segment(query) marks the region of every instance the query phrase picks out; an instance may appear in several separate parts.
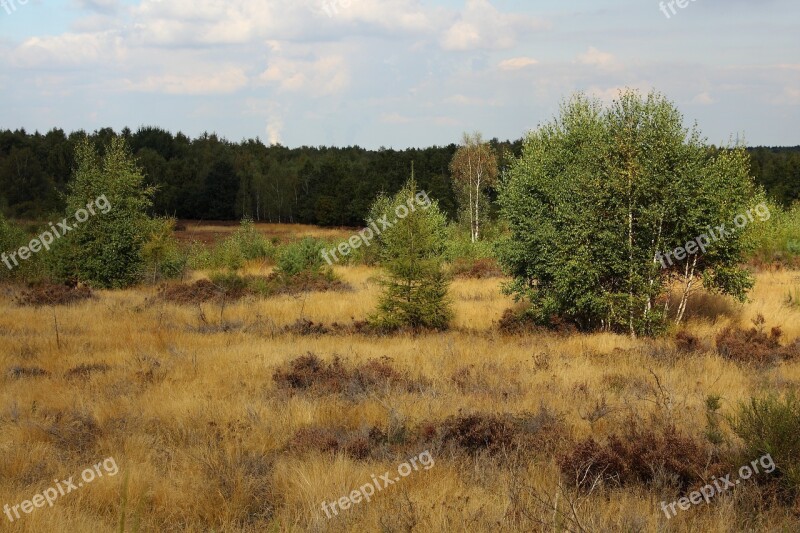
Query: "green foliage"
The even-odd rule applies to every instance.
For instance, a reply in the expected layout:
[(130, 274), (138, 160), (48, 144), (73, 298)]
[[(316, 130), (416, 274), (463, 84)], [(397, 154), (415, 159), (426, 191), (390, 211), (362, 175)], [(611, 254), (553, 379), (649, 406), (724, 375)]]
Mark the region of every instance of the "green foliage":
[(281, 275), (291, 277), (305, 272), (319, 275), (326, 263), (320, 252), (324, 249), (324, 244), (319, 240), (310, 237), (306, 237), (298, 241), (285, 245), (280, 251), (278, 255), (276, 271)]
[(230, 239), (238, 248), (244, 260), (268, 259), (273, 257), (275, 250), (273, 245), (268, 239), (258, 232), (251, 217), (246, 217), (242, 219), (240, 226)]
[(200, 243), (191, 243), (189, 250), (189, 267), (195, 270), (227, 270), (232, 273), (242, 269), (247, 261), (262, 259), (271, 259), (275, 254), (275, 245), (258, 232), (251, 218), (245, 217), (241, 222), (240, 227), (230, 236), (210, 248)]
[(188, 260), (186, 255), (182, 253), (174, 236), (175, 220), (170, 218), (160, 218), (152, 221), (149, 239), (144, 244), (142, 253), (148, 278), (155, 284), (158, 280), (180, 277), (185, 271)]
[(249, 281), (235, 272), (216, 272), (209, 275), (210, 280), (216, 285), (221, 288), (227, 293), (242, 293), (247, 291), (250, 287)]
[(564, 105), (559, 118), (531, 133), (525, 142), (522, 156), (514, 163), (501, 187), (499, 204), (512, 232), (497, 245), (499, 260), (515, 279), (505, 290), (530, 302), (530, 314), (537, 323), (546, 324), (556, 315), (584, 330), (600, 329), (632, 333), (653, 334), (663, 330), (668, 308), (659, 306), (673, 280), (697, 282), (701, 275), (713, 290), (743, 298), (753, 281), (737, 265), (746, 246), (739, 233), (713, 243), (705, 253), (698, 253), (661, 269), (656, 253), (670, 251), (707, 232), (707, 225), (730, 223), (754, 197), (755, 191), (748, 173), (747, 153), (739, 149), (714, 150), (704, 145), (697, 130), (685, 130), (680, 113), (662, 96), (652, 93), (645, 98), (630, 90), (605, 110), (600, 103), (579, 95)]
[(749, 226), (746, 230), (746, 238), (756, 260), (762, 263), (770, 263), (777, 262), (790, 264), (800, 257), (800, 202), (787, 210), (777, 204), (769, 202), (768, 205), (771, 215), (769, 219), (763, 223)]
[[(393, 226), (383, 231), (379, 239), (380, 262), (388, 275), (382, 282), (383, 292), (380, 298), (377, 316), (370, 318), (373, 324), (382, 329), (397, 329), (403, 327), (445, 329), (453, 316), (447, 294), (449, 283), (443, 270), (445, 245), (447, 236), (445, 215), (439, 210), (437, 202), (432, 202), (427, 208), (416, 206), (406, 218), (400, 220)], [(373, 216), (388, 213), (397, 205), (403, 205), (417, 194), (417, 185), (413, 178), (391, 199), (380, 197), (371, 210)]]
[(492, 258), (494, 257), (494, 247), (495, 243), (491, 237), (491, 231), (487, 231), (492, 226), (488, 223), (482, 227), (483, 236), (482, 240), (476, 242), (472, 242), (469, 234), (465, 233), (460, 225), (451, 223), (447, 228), (448, 235), (444, 254), (445, 258), (448, 262), (453, 262), (459, 259), (465, 259), (474, 260)]
[(769, 452), (779, 471), (774, 474), (779, 475), (785, 488), (797, 495), (800, 490), (800, 440), (797, 436), (800, 432), (800, 400), (793, 391), (782, 399), (772, 396), (760, 399), (753, 398), (749, 403), (740, 404), (737, 415), (730, 421), (734, 431), (744, 442), (743, 459), (752, 460)]
[(16, 251), (26, 243), (26, 235), (22, 230), (12, 223), (6, 220), (4, 216), (0, 213), (0, 253), (6, 253), (7, 260), (12, 267), (10, 270), (5, 263), (0, 263), (0, 280), (6, 280), (20, 277), (21, 266), (15, 266), (12, 260), (7, 256), (11, 253)]
[(120, 288), (129, 286), (140, 280), (145, 270), (145, 262), (142, 252), (152, 226), (152, 220), (146, 214), (151, 204), (152, 188), (145, 187), (143, 174), (137, 167), (124, 139), (113, 138), (101, 159), (92, 143), (85, 139), (78, 145), (76, 152), (77, 168), (67, 196), (67, 216), (73, 220), (77, 211), (87, 210), (90, 203), (96, 212), (84, 222), (76, 224), (74, 230), (68, 233), (59, 241), (60, 267), (62, 274), (69, 278), (85, 282), (93, 286), (107, 288)]

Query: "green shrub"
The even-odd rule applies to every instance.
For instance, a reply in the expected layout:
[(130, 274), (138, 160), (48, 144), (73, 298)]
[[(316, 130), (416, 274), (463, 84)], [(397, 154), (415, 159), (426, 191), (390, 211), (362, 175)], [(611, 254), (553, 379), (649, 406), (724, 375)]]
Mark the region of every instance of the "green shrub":
[(250, 283), (247, 279), (233, 272), (216, 272), (209, 276), (210, 280), (224, 291), (227, 293), (246, 293), (250, 288)]
[(15, 278), (20, 275), (20, 266), (15, 266), (13, 262), (8, 256), (17, 250), (24, 244), (26, 240), (24, 232), (15, 225), (8, 221), (0, 213), (0, 253), (5, 253), (7, 261), (12, 268), (4, 263), (0, 263), (0, 280), (5, 280)]
[(237, 246), (244, 260), (268, 259), (274, 257), (275, 249), (272, 243), (256, 230), (253, 220), (249, 218), (244, 218), (236, 232), (230, 238), (231, 242)]
[(772, 396), (760, 399), (752, 398), (750, 402), (741, 404), (735, 417), (730, 421), (735, 432), (744, 442), (742, 465), (765, 454), (770, 454), (777, 467), (775, 474), (780, 480), (784, 488), (796, 495), (800, 488), (800, 428), (800, 400), (793, 391), (782, 399)]
[(775, 262), (791, 264), (800, 258), (800, 203), (796, 204), (791, 208), (786, 210), (775, 204), (769, 203), (770, 219), (757, 225), (747, 226), (746, 237), (752, 250), (752, 255), (755, 260), (761, 263), (771, 263)]
[(149, 238), (143, 247), (142, 254), (145, 261), (146, 278), (154, 283), (160, 280), (180, 277), (185, 271), (188, 260), (186, 255), (182, 253), (174, 236), (175, 220), (170, 218), (154, 219)]
[(320, 252), (324, 249), (324, 244), (319, 240), (310, 237), (306, 237), (301, 240), (287, 244), (281, 249), (278, 255), (276, 272), (281, 275), (291, 277), (303, 272), (307, 272), (316, 274), (321, 272), (326, 263)]
[(241, 222), (240, 227), (230, 236), (211, 247), (195, 242), (191, 244), (188, 253), (188, 266), (195, 270), (226, 270), (233, 273), (244, 267), (247, 261), (261, 259), (269, 259), (275, 256), (275, 245), (257, 231), (252, 220), (245, 217)]
[(490, 240), (486, 239), (472, 243), (469, 234), (465, 233), (462, 227), (456, 224), (449, 224), (447, 230), (447, 239), (444, 256), (447, 261), (453, 263), (460, 259), (476, 260), (494, 258), (494, 243)]

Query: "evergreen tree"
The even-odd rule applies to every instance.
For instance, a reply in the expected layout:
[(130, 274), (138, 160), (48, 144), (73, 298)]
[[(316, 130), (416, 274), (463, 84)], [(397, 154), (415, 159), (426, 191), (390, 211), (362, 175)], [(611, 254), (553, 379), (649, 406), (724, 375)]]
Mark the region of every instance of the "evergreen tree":
[[(92, 143), (86, 140), (78, 145), (76, 153), (77, 168), (67, 198), (67, 213), (75, 228), (65, 235), (64, 245), (59, 247), (65, 272), (69, 278), (102, 288), (118, 288), (130, 286), (140, 280), (144, 272), (143, 246), (147, 241), (153, 226), (147, 212), (151, 205), (152, 189), (145, 186), (142, 174), (122, 137), (113, 137), (101, 159)], [(96, 211), (93, 215), (83, 222), (75, 223), (76, 212)]]
[[(396, 329), (404, 327), (446, 329), (452, 317), (448, 293), (449, 282), (443, 269), (443, 256), (446, 239), (446, 220), (437, 203), (430, 200), (425, 192), (418, 192), (412, 169), (412, 179), (392, 198), (382, 197), (377, 200), (371, 212), (373, 216), (372, 223), (385, 215), (388, 221), (395, 221), (391, 228), (384, 229), (378, 241), (380, 261), (388, 275), (381, 283), (383, 290), (379, 303), (377, 315), (370, 320), (379, 328)], [(406, 210), (407, 216), (401, 217)], [(420, 201), (424, 197), (428, 202)]]

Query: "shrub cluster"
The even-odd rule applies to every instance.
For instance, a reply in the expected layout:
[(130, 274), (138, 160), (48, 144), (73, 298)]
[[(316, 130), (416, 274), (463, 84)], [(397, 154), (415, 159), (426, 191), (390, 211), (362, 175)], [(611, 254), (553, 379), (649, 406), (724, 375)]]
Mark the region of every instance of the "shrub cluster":
[(784, 347), (779, 342), (782, 332), (779, 327), (773, 327), (768, 335), (764, 330), (765, 318), (759, 314), (753, 321), (754, 327), (748, 330), (744, 330), (728, 326), (717, 335), (716, 342), (718, 352), (724, 357), (740, 363), (750, 363), (761, 365), (784, 360), (793, 360), (800, 356), (800, 338), (792, 344)]
[(634, 484), (647, 484), (653, 482), (657, 476), (670, 481), (683, 491), (702, 480), (702, 474), (713, 462), (713, 458), (703, 444), (678, 432), (674, 426), (668, 426), (659, 431), (652, 429), (641, 429), (634, 422), (621, 434), (612, 434), (604, 445), (590, 438), (577, 443), (573, 449), (559, 458), (559, 465), (563, 475), (583, 488), (589, 488), (598, 480), (623, 486)]

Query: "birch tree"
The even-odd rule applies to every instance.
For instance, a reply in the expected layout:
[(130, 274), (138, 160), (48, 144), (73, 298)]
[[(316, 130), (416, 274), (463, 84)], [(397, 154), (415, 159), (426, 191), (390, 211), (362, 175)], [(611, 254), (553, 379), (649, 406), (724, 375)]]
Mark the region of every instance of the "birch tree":
[[(664, 97), (654, 92), (645, 97), (629, 90), (606, 108), (599, 102), (579, 94), (563, 105), (559, 117), (528, 135), (522, 155), (512, 166), (500, 192), (501, 213), (509, 222), (512, 234), (497, 246), (501, 262), (515, 278), (507, 291), (531, 302), (529, 313), (538, 322), (547, 324), (555, 315), (585, 330), (597, 329), (635, 334), (653, 334), (663, 329), (669, 316), (679, 323), (685, 318), (691, 292), (699, 287), (744, 299), (753, 281), (740, 265), (746, 247), (741, 233), (730, 232), (731, 221), (759, 201), (760, 195), (749, 176), (748, 156), (742, 148), (719, 149), (707, 145), (696, 127), (685, 129), (680, 112)], [(724, 238), (712, 238), (713, 227), (723, 224), (729, 229)], [(693, 251), (671, 256), (665, 255), (693, 241)], [(678, 289), (678, 309), (669, 309), (671, 290)], [(702, 248), (696, 239), (705, 235)]]
[(488, 143), (484, 142), (480, 133), (476, 132), (472, 134), (464, 133), (461, 145), (451, 161), (450, 168), (456, 193), (462, 206), (462, 210), (466, 212), (465, 218), (469, 221), (471, 234), (471, 242), (477, 242), (480, 238), (480, 226), (482, 218), (486, 216), (481, 210), (487, 204), (485, 193), (487, 188), (494, 185), (498, 176), (498, 168), (497, 157), (493, 149)]

